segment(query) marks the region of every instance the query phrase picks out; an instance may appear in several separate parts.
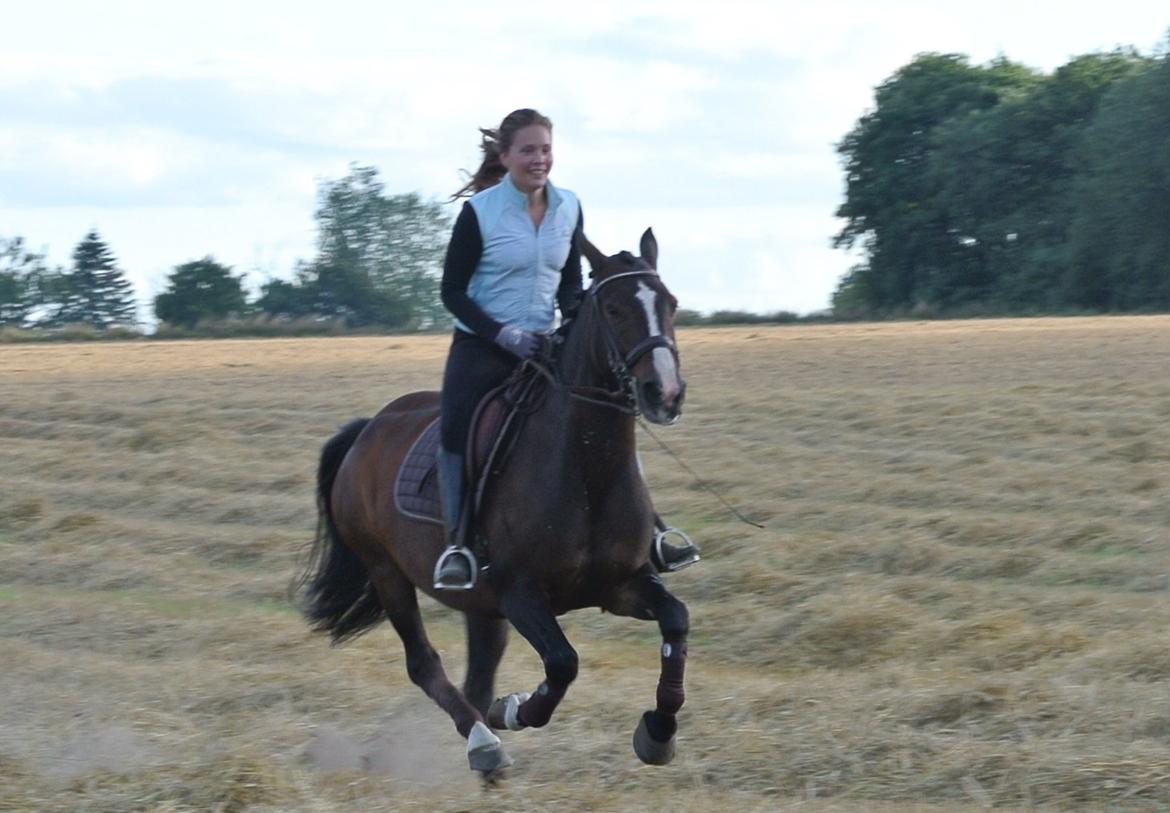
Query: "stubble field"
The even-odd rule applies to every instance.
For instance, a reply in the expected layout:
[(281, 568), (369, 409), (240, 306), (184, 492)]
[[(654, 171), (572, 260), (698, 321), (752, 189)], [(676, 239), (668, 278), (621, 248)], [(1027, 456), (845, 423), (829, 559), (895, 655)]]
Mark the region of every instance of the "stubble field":
[[(641, 766), (629, 746), (639, 714), (653, 705), (658, 639), (655, 626), (584, 611), (563, 619), (581, 658), (581, 675), (548, 729), (503, 735), (516, 764), (503, 784), (482, 788), (450, 723), (408, 680), (400, 647), (388, 624), (339, 649), (308, 631), (286, 594), (314, 527), (313, 476), (319, 446), (341, 423), (409, 390), (437, 387), (448, 340), (428, 336), (0, 347), (0, 809), (38, 811), (460, 811), (625, 810), (933, 813), (998, 809), (1152, 811), (1170, 808), (1170, 373), (1170, 317), (690, 329), (678, 335), (690, 392), (683, 421), (656, 433), (764, 531), (737, 522), (645, 435), (640, 444), (659, 509), (703, 544), (705, 562), (667, 580), (692, 611), (691, 663), (676, 762), (662, 769)], [(453, 678), (462, 679), (463, 633), (457, 616), (427, 600), (423, 616)], [(536, 655), (514, 634), (497, 688), (530, 691), (541, 677)]]

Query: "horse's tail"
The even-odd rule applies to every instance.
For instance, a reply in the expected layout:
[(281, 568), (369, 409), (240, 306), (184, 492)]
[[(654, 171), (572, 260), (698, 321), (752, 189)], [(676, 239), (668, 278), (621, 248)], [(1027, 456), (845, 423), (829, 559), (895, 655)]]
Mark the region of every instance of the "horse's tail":
[(329, 632), (335, 644), (365, 632), (384, 618), (384, 611), (363, 562), (342, 540), (335, 525), (331, 501), (331, 494), (338, 471), (347, 453), (370, 419), (360, 418), (348, 423), (324, 445), (320, 459), (317, 478), (318, 524), (307, 568), (301, 579), (301, 609), (316, 631)]

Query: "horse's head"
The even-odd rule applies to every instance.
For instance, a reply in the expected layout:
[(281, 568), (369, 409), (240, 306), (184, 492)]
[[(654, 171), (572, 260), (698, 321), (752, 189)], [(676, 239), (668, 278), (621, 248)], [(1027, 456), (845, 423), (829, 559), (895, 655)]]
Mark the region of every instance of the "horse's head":
[(657, 272), (657, 244), (651, 229), (642, 234), (640, 246), (641, 258), (624, 251), (608, 258), (582, 235), (579, 240), (580, 249), (591, 265), (593, 282), (588, 291), (582, 308), (591, 308), (597, 321), (596, 329), (603, 335), (609, 367), (621, 385), (630, 388), (641, 412), (655, 424), (673, 423), (681, 413), (686, 386), (680, 372), (673, 322), (677, 302), (663, 283)]

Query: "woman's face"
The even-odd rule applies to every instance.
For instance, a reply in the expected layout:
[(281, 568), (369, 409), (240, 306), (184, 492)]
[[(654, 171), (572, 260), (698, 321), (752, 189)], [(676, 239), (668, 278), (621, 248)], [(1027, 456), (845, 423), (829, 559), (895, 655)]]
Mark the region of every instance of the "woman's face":
[(530, 193), (542, 189), (545, 185), (553, 163), (551, 131), (538, 123), (519, 129), (513, 139), (510, 149), (500, 155), (501, 162), (508, 171), (515, 186), (523, 192)]

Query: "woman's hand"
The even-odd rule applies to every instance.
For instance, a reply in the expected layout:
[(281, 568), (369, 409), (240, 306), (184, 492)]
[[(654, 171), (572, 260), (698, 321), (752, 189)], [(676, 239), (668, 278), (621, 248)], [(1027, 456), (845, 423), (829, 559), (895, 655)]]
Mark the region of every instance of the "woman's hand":
[(539, 339), (536, 334), (513, 325), (505, 325), (497, 334), (494, 340), (497, 345), (523, 360), (527, 359), (534, 355), (539, 345)]

